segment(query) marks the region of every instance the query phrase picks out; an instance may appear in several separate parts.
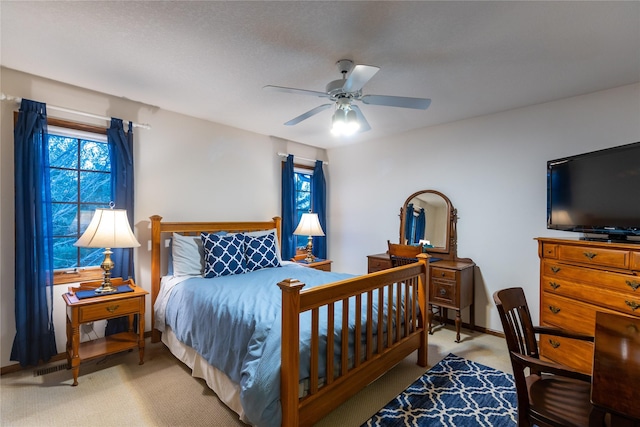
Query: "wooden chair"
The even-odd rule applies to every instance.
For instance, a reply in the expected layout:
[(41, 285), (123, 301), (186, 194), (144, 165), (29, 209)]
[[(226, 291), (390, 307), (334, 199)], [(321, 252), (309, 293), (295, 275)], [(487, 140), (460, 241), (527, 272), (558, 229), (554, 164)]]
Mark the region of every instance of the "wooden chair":
[(417, 262), (417, 255), (422, 253), (422, 246), (414, 246), (399, 244), (393, 244), (388, 239), (388, 249), (389, 255), (391, 262), (392, 267), (396, 267), (402, 265), (404, 265)]
[[(495, 292), (493, 296), (502, 323), (509, 352), (516, 386), (518, 408), (518, 426), (587, 426), (592, 408), (590, 401), (591, 377), (556, 363), (540, 360), (536, 334), (552, 335), (588, 341), (593, 341), (593, 337), (569, 332), (554, 328), (533, 326), (526, 299), (522, 288), (510, 288)], [(526, 374), (525, 368), (529, 368), (529, 375)]]

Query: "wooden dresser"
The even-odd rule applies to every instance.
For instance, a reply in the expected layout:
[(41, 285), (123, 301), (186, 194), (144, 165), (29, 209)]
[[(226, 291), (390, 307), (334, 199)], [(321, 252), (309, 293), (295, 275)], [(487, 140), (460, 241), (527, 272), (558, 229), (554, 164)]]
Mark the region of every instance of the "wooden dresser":
[[(577, 332), (593, 335), (595, 331), (595, 316), (597, 311), (621, 313), (631, 316), (640, 317), (640, 245), (634, 244), (598, 242), (566, 239), (538, 238), (538, 251), (540, 259), (540, 323), (545, 326), (553, 326)], [(593, 360), (593, 344), (543, 335), (539, 338), (541, 356), (569, 366), (586, 373), (591, 373)]]

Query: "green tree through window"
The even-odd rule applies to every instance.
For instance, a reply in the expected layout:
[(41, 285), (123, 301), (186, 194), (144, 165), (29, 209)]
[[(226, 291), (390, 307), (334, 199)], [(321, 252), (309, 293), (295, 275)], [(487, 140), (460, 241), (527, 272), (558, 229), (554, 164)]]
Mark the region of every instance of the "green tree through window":
[(111, 169), (108, 146), (105, 135), (76, 132), (70, 129), (60, 129), (49, 127), (48, 144), (50, 159), (51, 195), (53, 219), (54, 269), (68, 269), (81, 267), (96, 266), (102, 262), (104, 248), (78, 248), (73, 245), (86, 229), (96, 209), (108, 207), (111, 200)]

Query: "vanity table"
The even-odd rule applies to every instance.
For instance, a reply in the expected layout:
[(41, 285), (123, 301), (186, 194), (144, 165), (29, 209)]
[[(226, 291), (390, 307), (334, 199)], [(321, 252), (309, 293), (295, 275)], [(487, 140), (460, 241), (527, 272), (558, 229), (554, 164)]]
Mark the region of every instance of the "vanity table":
[[(445, 195), (434, 190), (423, 190), (410, 195), (400, 211), (400, 243), (412, 245), (428, 242), (424, 250), (431, 255), (433, 261), (429, 263), (429, 333), (433, 334), (432, 323), (436, 313), (442, 325), (447, 321), (449, 309), (455, 310), (456, 342), (460, 342), (461, 310), (468, 308), (470, 317), (469, 324), (471, 330), (475, 330), (474, 279), (475, 262), (468, 258), (459, 258), (457, 254), (457, 235), (456, 231), (457, 211)], [(367, 255), (368, 273), (391, 268), (391, 261), (388, 253)]]

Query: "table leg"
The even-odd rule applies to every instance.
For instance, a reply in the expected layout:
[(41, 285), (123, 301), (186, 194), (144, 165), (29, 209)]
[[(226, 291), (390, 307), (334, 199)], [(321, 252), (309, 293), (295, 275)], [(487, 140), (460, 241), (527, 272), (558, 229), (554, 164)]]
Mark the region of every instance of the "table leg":
[(139, 345), (139, 365), (144, 364), (144, 353), (145, 341), (144, 336), (145, 324), (145, 320), (144, 311), (138, 314), (138, 323)]
[(73, 378), (74, 380), (72, 386), (78, 386), (78, 379), (80, 363), (79, 350), (80, 335), (79, 332), (79, 325), (72, 325), (71, 328), (72, 339), (71, 340), (71, 353), (70, 364), (73, 374)]
[(433, 334), (432, 325), (433, 318), (434, 314), (433, 311), (433, 307), (430, 303), (429, 305), (428, 316), (428, 333), (432, 335)]
[(455, 342), (458, 343), (460, 342), (460, 335), (461, 321), (461, 317), (460, 310), (456, 310), (455, 327), (456, 325), (456, 338)]

